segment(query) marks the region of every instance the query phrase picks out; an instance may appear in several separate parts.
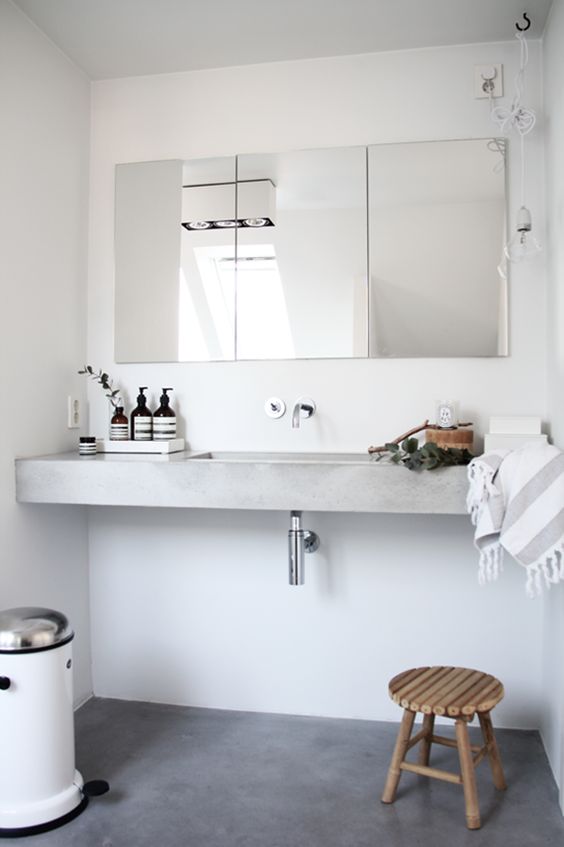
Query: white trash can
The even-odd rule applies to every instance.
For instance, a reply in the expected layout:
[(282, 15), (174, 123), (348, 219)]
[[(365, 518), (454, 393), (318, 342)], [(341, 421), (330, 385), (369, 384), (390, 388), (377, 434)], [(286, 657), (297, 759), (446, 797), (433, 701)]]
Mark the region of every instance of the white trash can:
[(38, 833), (59, 826), (79, 814), (87, 805), (82, 778), (75, 766), (72, 666), (72, 642), (74, 634), (66, 617), (58, 612), (44, 608), (22, 607), (0, 612), (0, 837)]

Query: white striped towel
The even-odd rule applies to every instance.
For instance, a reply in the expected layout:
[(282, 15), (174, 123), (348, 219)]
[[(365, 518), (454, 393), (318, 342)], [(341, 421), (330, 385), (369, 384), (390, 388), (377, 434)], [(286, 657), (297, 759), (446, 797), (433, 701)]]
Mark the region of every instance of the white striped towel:
[(526, 591), (531, 597), (541, 593), (543, 577), (546, 585), (564, 580), (564, 453), (549, 444), (529, 443), (514, 451), (498, 450), (473, 459), (468, 468), (469, 487), (467, 507), (475, 527), (475, 545), (480, 552), (479, 571), (479, 582), (496, 579), (502, 567), (503, 549), (526, 569), (527, 575)]

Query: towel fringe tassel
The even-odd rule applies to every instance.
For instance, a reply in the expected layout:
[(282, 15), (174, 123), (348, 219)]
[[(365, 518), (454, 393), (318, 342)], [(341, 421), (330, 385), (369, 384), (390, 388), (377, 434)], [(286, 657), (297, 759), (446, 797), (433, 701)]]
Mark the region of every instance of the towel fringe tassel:
[(564, 543), (560, 542), (548, 551), (543, 561), (534, 563), (526, 567), (527, 578), (526, 587), (526, 592), (529, 597), (534, 598), (538, 596), (542, 593), (543, 585), (543, 576), (546, 588), (550, 589), (551, 585), (564, 580)]
[(495, 581), (503, 570), (503, 550), (499, 543), (497, 542), (489, 545), (481, 550), (479, 562), (478, 578), (479, 584), (483, 586), (487, 582)]

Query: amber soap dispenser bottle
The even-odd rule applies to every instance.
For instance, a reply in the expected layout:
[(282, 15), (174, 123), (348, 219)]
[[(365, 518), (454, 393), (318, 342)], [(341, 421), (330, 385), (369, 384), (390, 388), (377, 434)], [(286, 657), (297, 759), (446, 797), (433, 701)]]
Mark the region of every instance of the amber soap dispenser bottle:
[(162, 389), (163, 393), (160, 398), (160, 406), (155, 412), (153, 418), (153, 441), (159, 441), (171, 440), (176, 438), (176, 417), (175, 413), (170, 406), (170, 399), (167, 392), (173, 390), (171, 387)]
[[(111, 419), (110, 424), (110, 440), (115, 441), (128, 441), (128, 429), (129, 429), (127, 416), (124, 413), (124, 409), (123, 405), (116, 405), (114, 414)], [(120, 404), (123, 402), (120, 397), (116, 403)]]
[(143, 387), (139, 387), (139, 394), (137, 397), (137, 406), (132, 412), (130, 417), (131, 431), (131, 440), (138, 441), (148, 441), (152, 440), (153, 426), (153, 416), (146, 404), (146, 397), (143, 391), (147, 390), (147, 386)]

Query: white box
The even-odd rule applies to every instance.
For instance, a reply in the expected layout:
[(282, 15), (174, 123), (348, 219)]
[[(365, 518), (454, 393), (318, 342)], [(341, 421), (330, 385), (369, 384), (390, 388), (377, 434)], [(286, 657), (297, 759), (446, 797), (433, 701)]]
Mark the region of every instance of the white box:
[(547, 436), (544, 434), (531, 435), (523, 434), (490, 433), (485, 435), (484, 444), (484, 452), (486, 453), (492, 450), (501, 449), (506, 449), (511, 450), (516, 449), (528, 443), (547, 443)]
[(490, 418), (489, 431), (493, 434), (524, 435), (536, 435), (541, 433), (541, 417), (535, 416), (496, 416)]
[(185, 442), (183, 438), (177, 438), (166, 441), (135, 441), (131, 440), (123, 441), (103, 439), (99, 439), (96, 443), (98, 452), (103, 453), (128, 453), (167, 454), (185, 450)]

